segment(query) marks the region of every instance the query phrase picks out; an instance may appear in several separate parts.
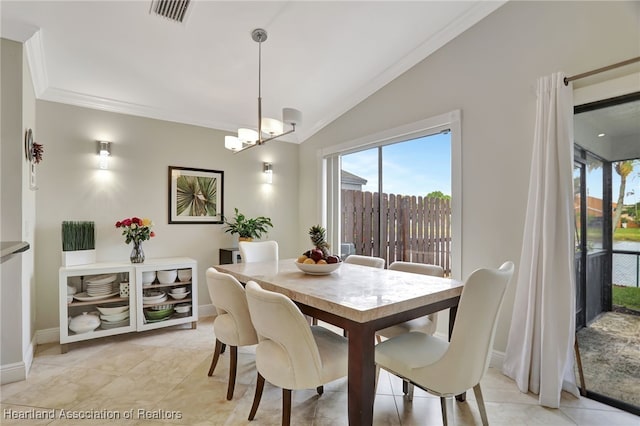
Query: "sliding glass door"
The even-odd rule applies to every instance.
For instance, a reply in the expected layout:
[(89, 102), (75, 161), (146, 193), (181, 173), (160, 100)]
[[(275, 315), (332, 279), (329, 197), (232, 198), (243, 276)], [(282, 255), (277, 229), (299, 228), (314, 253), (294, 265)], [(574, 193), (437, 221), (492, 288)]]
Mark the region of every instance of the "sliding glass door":
[(438, 133), (396, 142), (340, 155), (341, 196), (340, 209), (341, 247), (343, 255), (356, 254), (381, 257), (387, 260), (387, 265), (397, 260), (442, 265), (448, 273), (451, 269), (451, 245), (452, 229), (451, 225), (452, 163), (451, 132), (447, 130)]

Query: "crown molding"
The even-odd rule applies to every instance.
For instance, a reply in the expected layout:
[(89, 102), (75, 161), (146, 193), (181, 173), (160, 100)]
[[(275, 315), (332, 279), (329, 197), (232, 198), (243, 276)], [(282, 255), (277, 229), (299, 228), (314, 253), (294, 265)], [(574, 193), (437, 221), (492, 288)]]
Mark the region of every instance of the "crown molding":
[(25, 50), (31, 75), (34, 91), (36, 98), (39, 98), (48, 87), (48, 78), (46, 70), (46, 66), (42, 36), (42, 30), (37, 30), (25, 43)]

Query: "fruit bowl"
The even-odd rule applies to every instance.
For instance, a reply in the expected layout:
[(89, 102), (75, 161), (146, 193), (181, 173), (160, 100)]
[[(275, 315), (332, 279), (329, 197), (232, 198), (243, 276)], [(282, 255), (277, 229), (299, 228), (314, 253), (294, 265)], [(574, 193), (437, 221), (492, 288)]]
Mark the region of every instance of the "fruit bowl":
[(301, 263), (297, 262), (294, 262), (299, 269), (303, 272), (307, 274), (314, 275), (326, 275), (331, 273), (338, 269), (342, 264), (342, 262), (335, 263), (329, 264), (311, 264)]

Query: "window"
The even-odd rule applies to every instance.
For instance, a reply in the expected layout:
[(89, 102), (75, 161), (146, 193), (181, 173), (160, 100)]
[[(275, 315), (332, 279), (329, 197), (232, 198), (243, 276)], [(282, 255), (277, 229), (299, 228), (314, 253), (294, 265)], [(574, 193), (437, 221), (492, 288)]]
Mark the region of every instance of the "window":
[(331, 246), (340, 248), (341, 255), (359, 254), (383, 257), (389, 263), (399, 260), (421, 263), (432, 263), (442, 265), (447, 272), (459, 277), (460, 265), (460, 133), (459, 111), (449, 113), (346, 144), (323, 154), (326, 174), (326, 220)]

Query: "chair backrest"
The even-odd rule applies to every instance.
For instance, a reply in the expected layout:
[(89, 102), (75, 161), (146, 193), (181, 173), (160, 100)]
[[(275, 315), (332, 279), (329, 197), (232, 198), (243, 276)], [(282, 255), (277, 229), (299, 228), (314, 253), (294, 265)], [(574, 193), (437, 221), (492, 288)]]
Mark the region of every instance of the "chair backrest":
[(478, 384), (488, 368), (493, 344), (498, 316), (506, 290), (514, 271), (514, 263), (508, 260), (498, 269), (478, 269), (469, 276), (464, 285), (449, 346), (442, 358), (433, 365), (433, 370), (449, 374), (441, 379), (446, 385), (446, 389), (441, 392), (459, 393)]
[(258, 340), (256, 332), (252, 324), (244, 288), (237, 279), (228, 274), (218, 272), (218, 271), (211, 267), (206, 270), (206, 277), (210, 298), (218, 313), (214, 323), (214, 329), (219, 340), (230, 345), (237, 346), (251, 345), (256, 344)]
[(268, 381), (277, 386), (287, 389), (300, 389), (317, 387), (322, 381), (322, 364), (318, 348), (308, 323), (299, 308), (285, 295), (265, 290), (252, 280), (246, 284), (246, 293), (252, 321), (257, 332), (260, 341), (256, 350), (256, 365), (259, 372)]
[(385, 260), (382, 258), (369, 256), (357, 255), (350, 255), (343, 261), (346, 263), (355, 264), (382, 269), (384, 268), (385, 264)]
[(424, 264), (408, 262), (400, 261), (395, 261), (389, 265), (388, 269), (400, 271), (420, 274), (440, 277), (444, 277), (444, 270), (441, 266), (437, 265), (429, 264)]
[(239, 249), (242, 260), (242, 262), (256, 262), (272, 260), (279, 260), (278, 251), (278, 243), (275, 241), (261, 241), (257, 242), (239, 241)]

